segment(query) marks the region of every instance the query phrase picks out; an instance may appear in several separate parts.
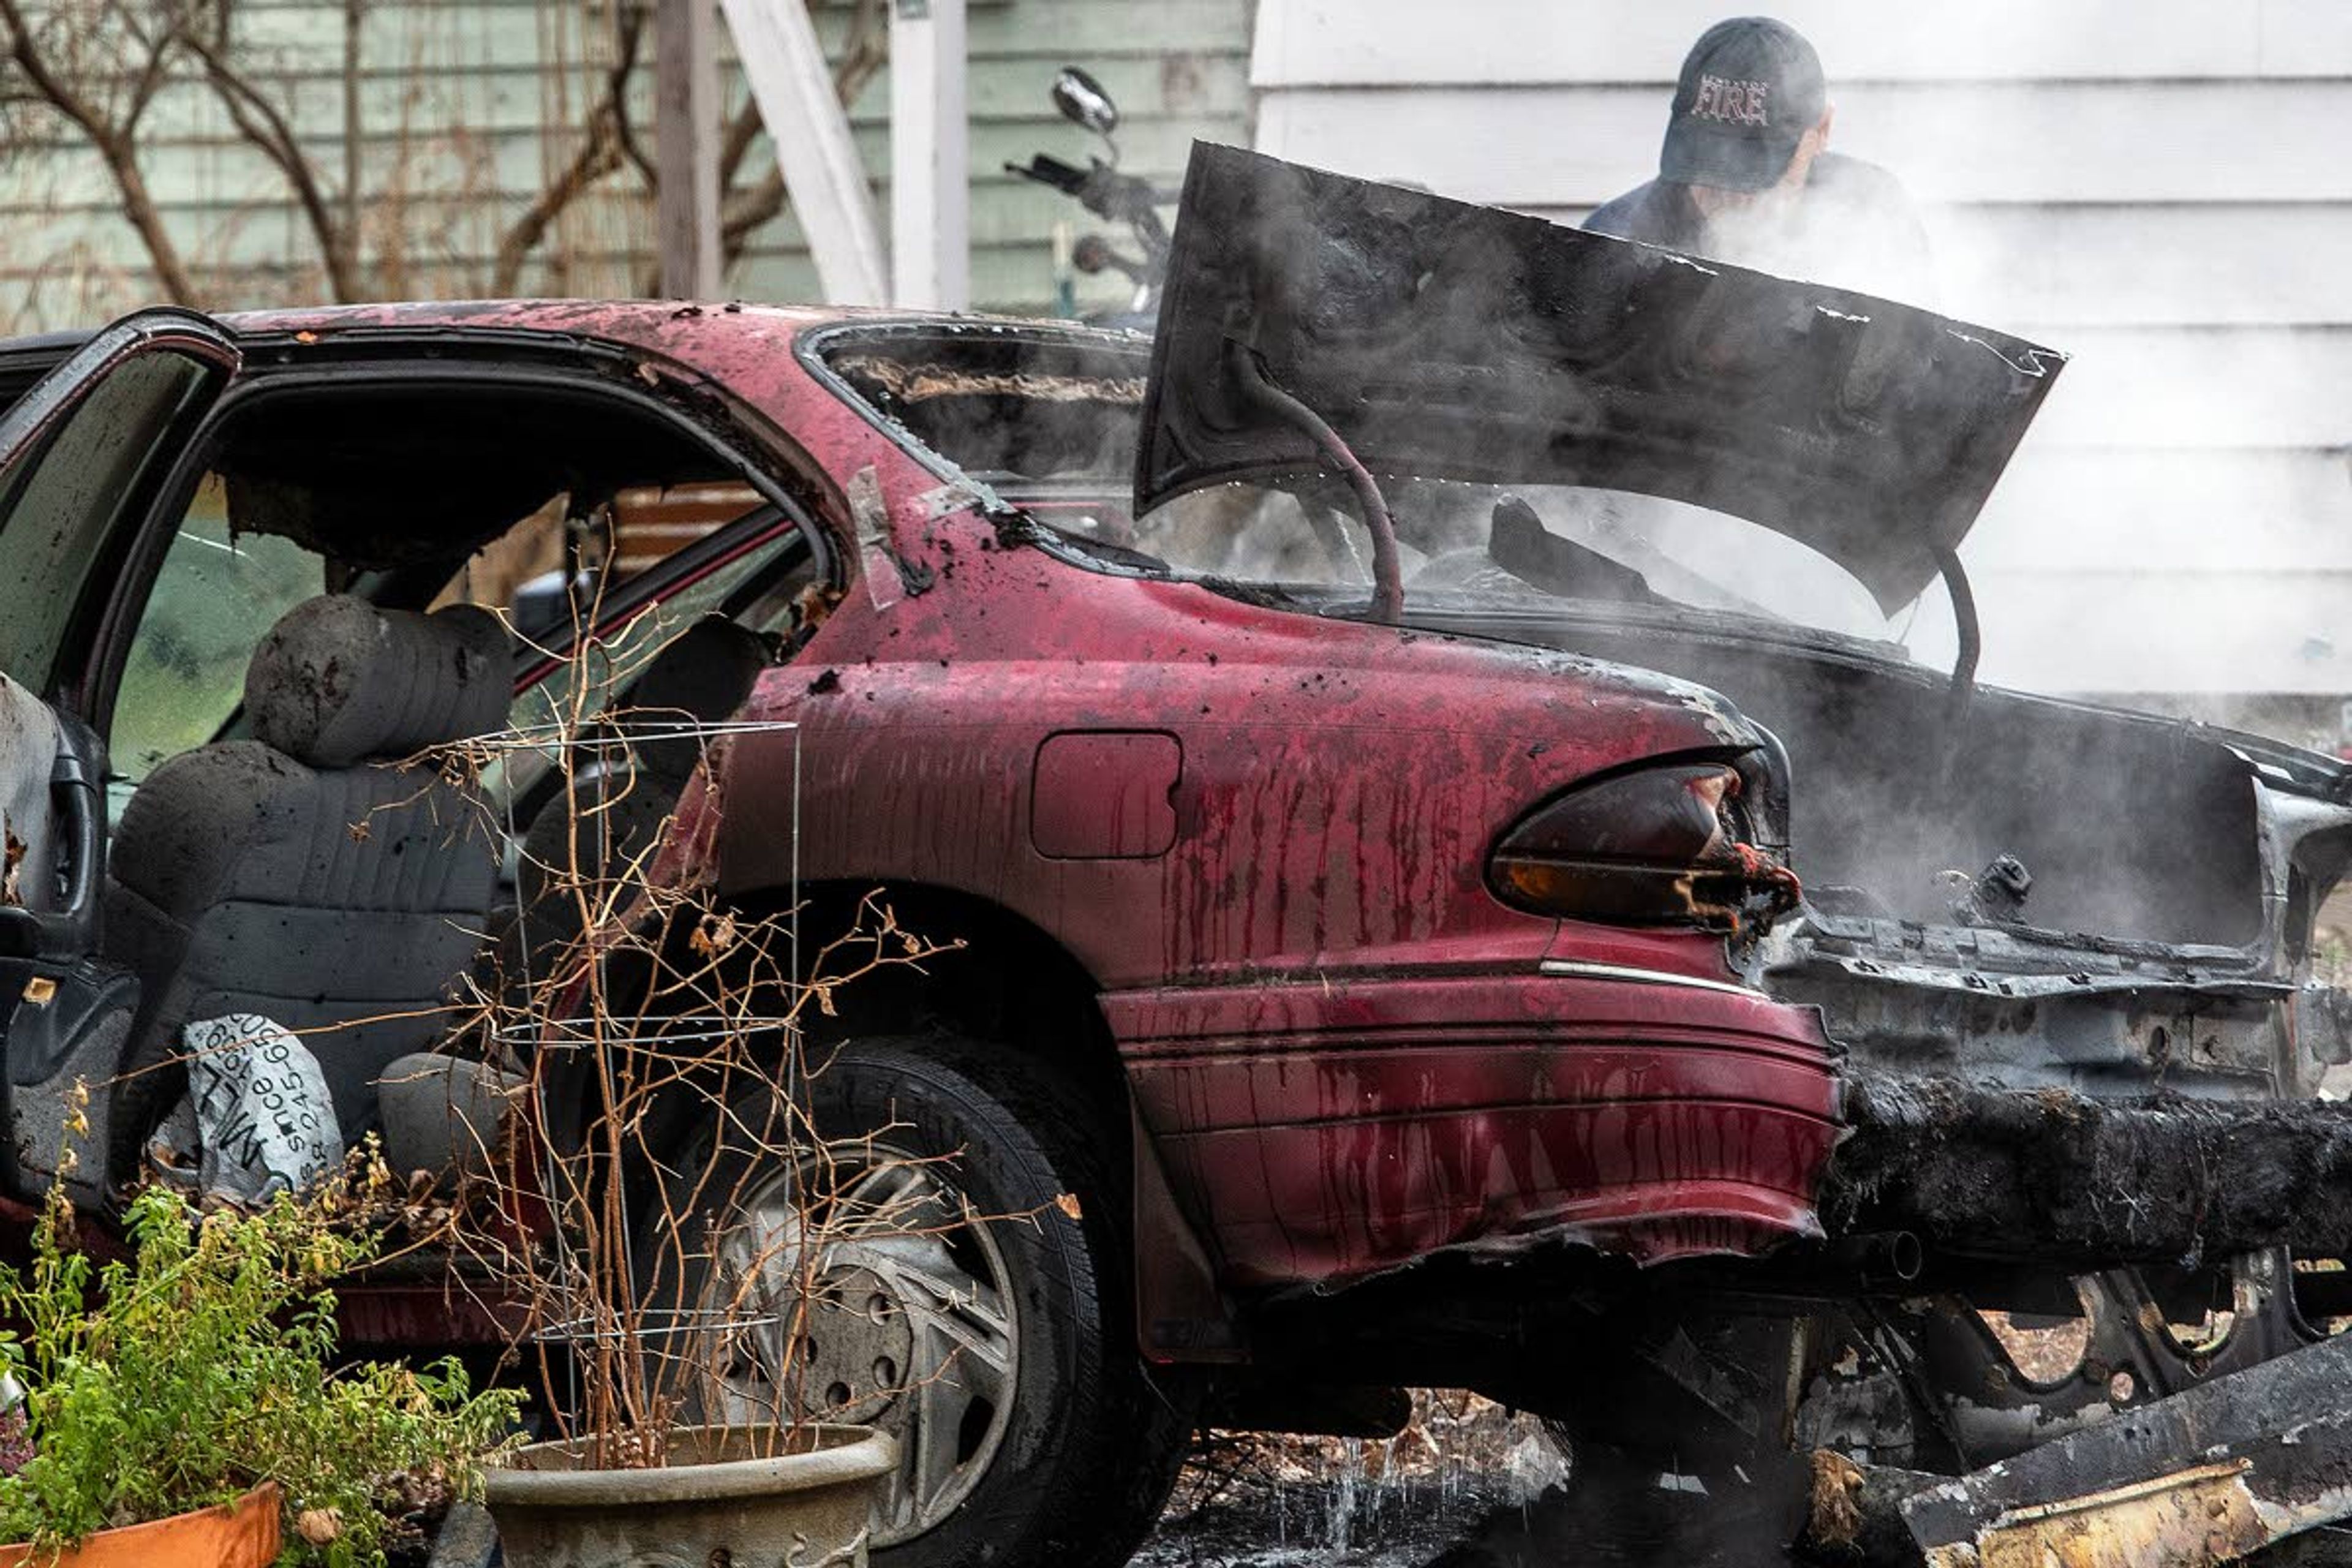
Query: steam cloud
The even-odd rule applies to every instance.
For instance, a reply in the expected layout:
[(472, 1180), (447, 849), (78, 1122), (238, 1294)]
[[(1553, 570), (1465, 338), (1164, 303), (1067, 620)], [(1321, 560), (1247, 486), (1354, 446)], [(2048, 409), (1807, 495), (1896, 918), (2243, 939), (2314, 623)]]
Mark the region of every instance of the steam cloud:
[[(2352, 687), (2352, 619), (2339, 574), (2352, 566), (2352, 489), (2341, 455), (2352, 428), (2340, 352), (2309, 326), (2338, 321), (2344, 222), (2299, 155), (2276, 144), (2309, 116), (2296, 37), (2326, 29), (2268, 7), (2214, 7), (2195, 37), (2178, 26), (2122, 41), (2101, 30), (2095, 6), (1998, 4), (1958, 22), (1932, 9), (1790, 3), (1774, 9), (1821, 44), (1836, 112), (1832, 146), (1893, 169), (1922, 205), (1937, 256), (1935, 309), (2050, 343), (2075, 356), (1963, 554), (1976, 577), (1986, 626), (1985, 677), (2028, 689), (2101, 693), (2241, 721), (2332, 750), (2341, 738), (2336, 694)], [(1589, 205), (1654, 174), (1671, 79), (1684, 47), (1728, 6), (1671, 5), (1642, 13), (1509, 7), (1527, 22), (1519, 36), (1480, 37), (1475, 19), (1395, 24), (1382, 45), (1364, 41), (1389, 16), (1274, 1), (1283, 26), (1263, 26), (1259, 147), (1282, 157), (1579, 221)], [(1923, 664), (1948, 663), (1955, 639), (1941, 593), (1893, 625)], [(1874, 288), (1869, 257), (1822, 258), (1818, 280)], [(2259, 708), (2241, 700), (2263, 692), (2299, 694)]]

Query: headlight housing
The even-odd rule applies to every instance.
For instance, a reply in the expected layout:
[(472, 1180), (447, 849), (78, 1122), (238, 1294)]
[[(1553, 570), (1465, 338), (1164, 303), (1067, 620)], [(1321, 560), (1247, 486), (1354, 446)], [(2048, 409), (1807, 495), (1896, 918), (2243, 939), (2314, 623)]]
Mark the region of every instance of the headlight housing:
[(1489, 858), (1489, 882), (1497, 898), (1516, 908), (1558, 917), (1629, 925), (1691, 927), (1737, 935), (1760, 929), (1800, 901), (1798, 879), (1776, 856), (1758, 847), (1745, 801), (1748, 785), (1734, 758), (1710, 757), (1659, 760), (1580, 782), (1534, 807), (1500, 836)]

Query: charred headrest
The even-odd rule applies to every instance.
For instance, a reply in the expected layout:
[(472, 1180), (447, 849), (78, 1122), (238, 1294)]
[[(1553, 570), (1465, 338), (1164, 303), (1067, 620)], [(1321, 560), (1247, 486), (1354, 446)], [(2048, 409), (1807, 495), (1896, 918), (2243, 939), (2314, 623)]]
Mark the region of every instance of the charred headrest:
[(427, 615), (380, 609), (355, 596), (328, 595), (307, 600), (284, 615), (258, 645), (246, 676), (246, 707), (254, 737), (308, 765), (341, 768), (365, 760), (401, 758), (430, 746), (488, 732), (502, 725), (511, 695), (515, 658), (506, 630), (492, 614), (473, 605), (456, 605)]

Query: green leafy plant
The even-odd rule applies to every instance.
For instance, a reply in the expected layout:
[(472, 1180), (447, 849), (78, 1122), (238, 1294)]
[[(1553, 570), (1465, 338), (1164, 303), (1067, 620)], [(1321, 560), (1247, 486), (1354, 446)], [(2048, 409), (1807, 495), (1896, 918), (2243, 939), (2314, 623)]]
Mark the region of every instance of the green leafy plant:
[(0, 1481), (0, 1538), (56, 1549), (101, 1531), (231, 1502), (265, 1480), (278, 1483), (286, 1512), (284, 1563), (318, 1562), (340, 1568), (379, 1563), (418, 1503), (478, 1492), (481, 1459), (506, 1445), (520, 1399), (508, 1391), (475, 1392), (455, 1361), (419, 1370), (395, 1363), (338, 1364), (333, 1281), (379, 1255), (383, 1230), (370, 1219), (389, 1193), (382, 1163), (362, 1160), (306, 1198), (281, 1197), (257, 1213), (197, 1213), (178, 1193), (157, 1185), (136, 1194), (126, 1214), (130, 1257), (99, 1264), (79, 1247), (71, 1205), (53, 1194), (37, 1229), (30, 1268), (0, 1269), (0, 1312), (20, 1326), (0, 1347), (26, 1392), (23, 1414), (33, 1457)]

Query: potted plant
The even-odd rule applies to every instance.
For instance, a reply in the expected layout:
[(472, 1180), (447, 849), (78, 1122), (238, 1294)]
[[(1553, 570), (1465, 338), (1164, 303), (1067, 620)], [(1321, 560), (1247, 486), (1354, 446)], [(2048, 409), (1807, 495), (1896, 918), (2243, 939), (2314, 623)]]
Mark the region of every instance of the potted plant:
[(482, 1462), (513, 1428), (519, 1400), (511, 1393), (474, 1391), (455, 1362), (418, 1370), (396, 1363), (338, 1364), (332, 1281), (377, 1255), (390, 1193), (388, 1173), (370, 1152), (310, 1195), (282, 1195), (257, 1212), (199, 1212), (169, 1186), (150, 1186), (129, 1202), (126, 1253), (100, 1264), (83, 1247), (70, 1203), (53, 1193), (37, 1225), (28, 1268), (0, 1269), (0, 1312), (17, 1328), (0, 1343), (22, 1394), (0, 1445), (1, 1563), (254, 1568), (280, 1559), (350, 1568), (383, 1562), (421, 1494), (478, 1495)]
[[(802, 1024), (846, 984), (939, 952), (869, 899), (851, 932), (803, 955), (790, 909), (765, 916), (723, 906), (691, 870), (719, 809), (707, 784), (718, 752), (748, 726), (697, 711), (593, 710), (577, 695), (572, 711), (476, 752), (474, 766), (512, 768), (525, 753), (553, 759), (553, 801), (532, 824), (509, 826), (523, 846), (521, 935), (505, 948), (509, 973), (481, 1002), (483, 1033), (512, 1052), (500, 1157), (472, 1162), (477, 1189), (459, 1208), (531, 1221), (470, 1227), (477, 1271), (493, 1278), (522, 1325), (519, 1347), (544, 1373), (552, 1436), (504, 1456), (487, 1476), (487, 1499), (509, 1563), (589, 1568), (651, 1561), (863, 1563), (875, 1500), (899, 1468), (891, 1436), (850, 1420), (860, 1405), (830, 1371), (813, 1371), (816, 1320), (839, 1300), (857, 1247), (971, 1216), (938, 1215), (874, 1187), (871, 1160), (847, 1161), (808, 1115), (807, 1088), (822, 1071)], [(912, 1375), (910, 1364), (861, 1359), (876, 1378)]]

